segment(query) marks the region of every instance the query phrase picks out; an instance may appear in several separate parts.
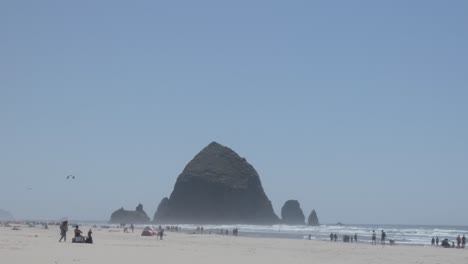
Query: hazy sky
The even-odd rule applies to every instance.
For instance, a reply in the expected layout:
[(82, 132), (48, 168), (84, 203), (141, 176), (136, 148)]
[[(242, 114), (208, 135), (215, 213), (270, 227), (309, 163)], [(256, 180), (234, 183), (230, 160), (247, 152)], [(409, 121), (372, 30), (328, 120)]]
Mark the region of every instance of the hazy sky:
[[(315, 208), (322, 223), (468, 224), (467, 198), (468, 170), (468, 1), (374, 1), (144, 1), (81, 1), (0, 1), (0, 208), (8, 210), (18, 218), (60, 218), (108, 220), (111, 212), (122, 206), (133, 209), (140, 201), (151, 218), (160, 200), (171, 193), (177, 177), (195, 154), (212, 141), (228, 146), (247, 159), (260, 174), (263, 186), (279, 216), (284, 201), (298, 198), (306, 216)], [(70, 172), (78, 177), (74, 182), (64, 179)]]

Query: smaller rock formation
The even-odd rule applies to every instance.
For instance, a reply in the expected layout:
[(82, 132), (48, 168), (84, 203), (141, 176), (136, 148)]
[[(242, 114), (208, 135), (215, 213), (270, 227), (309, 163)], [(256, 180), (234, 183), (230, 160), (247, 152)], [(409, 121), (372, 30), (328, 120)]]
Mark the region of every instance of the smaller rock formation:
[(170, 212), (170, 208), (169, 199), (166, 197), (162, 199), (154, 215), (154, 220), (156, 223), (156, 219), (165, 219), (168, 215)]
[(312, 210), (312, 211), (308, 218), (308, 225), (311, 226), (316, 226), (320, 225), (319, 222), (317, 215), (315, 210)]
[(4, 220), (2, 221), (9, 220), (13, 220), (13, 217), (10, 212), (0, 209), (0, 220)]
[(281, 210), (282, 222), (286, 224), (295, 225), (305, 225), (305, 217), (298, 201), (296, 200), (290, 200), (286, 201)]
[(150, 222), (150, 218), (148, 217), (146, 213), (143, 209), (143, 206), (144, 205), (140, 204), (136, 207), (135, 211), (126, 210), (122, 207), (123, 208), (119, 209), (112, 213), (110, 220), (110, 223), (119, 223), (138, 224), (143, 224), (148, 223)]

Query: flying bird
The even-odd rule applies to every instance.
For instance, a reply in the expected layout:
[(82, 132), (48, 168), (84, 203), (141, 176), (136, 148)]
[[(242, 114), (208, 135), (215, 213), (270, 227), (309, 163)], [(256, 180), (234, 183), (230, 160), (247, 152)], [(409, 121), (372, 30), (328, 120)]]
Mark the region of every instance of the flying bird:
[(70, 176), (69, 174), (66, 178), (68, 179), (73, 178), (71, 179), (75, 179), (75, 176), (70, 174)]

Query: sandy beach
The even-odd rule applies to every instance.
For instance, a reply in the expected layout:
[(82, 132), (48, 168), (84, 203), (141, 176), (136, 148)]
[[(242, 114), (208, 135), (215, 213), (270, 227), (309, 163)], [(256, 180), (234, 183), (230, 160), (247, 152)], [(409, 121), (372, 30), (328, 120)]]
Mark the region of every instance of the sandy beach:
[[(16, 231), (8, 227), (0, 227), (0, 253), (1, 263), (12, 263), (59, 264), (72, 263), (76, 264), (99, 263), (111, 263), (115, 264), (126, 263), (152, 263), (164, 261), (170, 263), (323, 263), (457, 263), (468, 263), (468, 249), (449, 249), (429, 247), (409, 246), (372, 246), (368, 244), (350, 244), (339, 242), (335, 243), (320, 241), (253, 238), (213, 235), (205, 235), (168, 232), (162, 241), (154, 237), (140, 237), (141, 230), (135, 230), (135, 233), (124, 233), (119, 229), (93, 229), (95, 244), (79, 244), (71, 243), (72, 229), (68, 233), (68, 239), (66, 243), (59, 243), (59, 230), (57, 226), (50, 226), (48, 230), (37, 227), (21, 226), (21, 230)], [(85, 232), (90, 228), (83, 226), (81, 230)]]

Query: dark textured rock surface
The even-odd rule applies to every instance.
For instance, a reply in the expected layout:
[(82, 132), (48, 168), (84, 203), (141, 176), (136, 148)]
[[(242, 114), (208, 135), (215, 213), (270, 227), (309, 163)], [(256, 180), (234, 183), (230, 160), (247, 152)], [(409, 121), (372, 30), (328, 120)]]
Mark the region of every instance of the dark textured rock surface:
[(154, 222), (159, 223), (201, 223), (208, 224), (212, 223), (263, 224), (273, 224), (279, 221), (273, 210), (272, 206), (263, 189), (259, 176), (253, 167), (243, 158), (238, 155), (232, 150), (213, 141), (194, 157), (186, 166), (177, 179), (174, 189), (169, 198), (162, 200), (155, 215)]
[(282, 222), (286, 224), (297, 225), (305, 225), (305, 217), (298, 201), (296, 200), (289, 200), (287, 201), (286, 201), (281, 210), (281, 212)]
[(122, 207), (123, 208), (119, 209), (112, 213), (110, 220), (110, 223), (117, 223), (138, 224), (150, 223), (150, 218), (148, 217), (146, 213), (143, 209), (143, 205), (139, 204), (136, 208), (136, 210), (134, 211), (126, 210)]
[(312, 210), (312, 211), (308, 218), (308, 225), (311, 226), (318, 226), (319, 224), (318, 216), (317, 215), (315, 210)]

